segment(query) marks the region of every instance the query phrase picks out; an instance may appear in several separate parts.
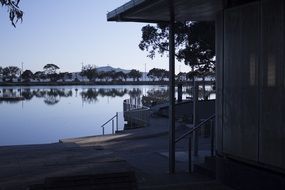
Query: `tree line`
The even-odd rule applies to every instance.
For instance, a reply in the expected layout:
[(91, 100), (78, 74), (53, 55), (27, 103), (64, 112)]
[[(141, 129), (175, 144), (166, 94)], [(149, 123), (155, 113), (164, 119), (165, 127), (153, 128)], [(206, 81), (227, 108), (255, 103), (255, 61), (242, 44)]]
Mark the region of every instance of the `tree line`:
[(49, 79), (50, 81), (55, 82), (61, 79), (61, 80), (65, 80), (67, 78), (71, 79), (72, 77), (72, 73), (64, 72), (56, 72), (60, 69), (57, 65), (53, 64), (48, 64), (43, 67), (43, 71), (38, 71), (34, 73), (30, 70), (28, 70), (22, 71), (19, 67), (15, 66), (11, 66), (5, 67), (4, 68), (0, 67), (0, 78), (1, 78), (3, 82), (14, 82), (12, 81), (17, 78), (18, 82), (29, 82), (32, 80), (36, 80), (40, 81)]
[[(141, 80), (143, 75), (140, 71), (133, 69), (128, 72), (118, 71), (113, 70), (109, 71), (99, 71), (95, 65), (87, 65), (83, 66), (81, 72), (77, 75), (78, 74), (73, 75), (72, 73), (68, 72), (59, 72), (60, 68), (54, 64), (46, 64), (42, 71), (38, 71), (34, 73), (30, 70), (22, 71), (19, 67), (13, 66), (4, 67), (3, 69), (0, 65), (0, 78), (4, 82), (13, 82), (15, 79), (19, 82), (31, 82), (32, 80), (40, 82), (44, 81), (49, 82), (54, 82), (61, 81), (65, 82), (67, 80), (71, 81), (78, 82), (82, 81), (82, 78), (85, 82), (84, 78), (91, 82), (101, 81), (104, 82), (113, 82), (115, 81), (120, 82), (127, 81), (129, 78), (133, 81), (137, 81)], [(165, 81), (169, 79), (169, 71), (164, 69), (156, 68), (152, 68), (147, 74), (148, 80), (155, 81)], [(197, 70), (186, 73), (187, 72), (181, 72), (176, 75), (176, 80), (181, 81), (190, 80), (194, 77), (214, 76), (214, 72), (209, 71), (207, 72), (202, 72), (202, 73)], [(81, 80), (79, 78), (80, 75)]]

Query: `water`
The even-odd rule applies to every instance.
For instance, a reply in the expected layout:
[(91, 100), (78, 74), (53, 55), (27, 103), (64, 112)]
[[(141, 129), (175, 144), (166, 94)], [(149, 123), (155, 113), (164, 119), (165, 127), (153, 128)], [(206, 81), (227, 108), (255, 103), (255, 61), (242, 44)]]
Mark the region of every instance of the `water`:
[[(11, 97), (8, 99), (0, 99), (0, 112), (1, 116), (0, 131), (0, 146), (9, 145), (36, 144), (58, 142), (59, 139), (84, 136), (99, 135), (103, 134), (100, 126), (113, 116), (118, 112), (123, 112), (123, 99), (131, 99), (136, 102), (141, 101), (142, 96), (146, 94), (150, 91), (166, 91), (166, 86), (102, 86), (98, 87), (90, 86), (67, 86), (65, 87), (13, 87), (9, 88), (5, 87), (0, 87), (0, 97)], [(22, 96), (24, 100), (16, 99)]]
[[(101, 126), (118, 112), (123, 112), (123, 101), (130, 98), (132, 103), (140, 104), (142, 103), (147, 106), (162, 102), (166, 102), (168, 97), (168, 90), (166, 86), (63, 86), (59, 87), (0, 87), (0, 146), (9, 145), (38, 144), (58, 142), (59, 139), (85, 136), (102, 135), (102, 130)], [(191, 95), (190, 87), (183, 87), (183, 98), (185, 99)], [(111, 126), (105, 128), (105, 133), (111, 133)]]

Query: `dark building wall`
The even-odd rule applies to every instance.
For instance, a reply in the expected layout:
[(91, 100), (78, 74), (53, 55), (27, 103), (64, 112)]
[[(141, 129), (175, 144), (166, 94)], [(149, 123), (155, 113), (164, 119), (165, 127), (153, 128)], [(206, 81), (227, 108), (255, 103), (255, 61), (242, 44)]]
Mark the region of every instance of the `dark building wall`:
[(262, 43), (261, 56), (261, 66), (260, 70), (261, 80), (260, 98), (261, 110), (260, 114), (259, 153), (259, 161), (267, 164), (285, 169), (285, 95), (284, 91), (285, 87), (285, 58), (284, 37), (285, 33), (284, 26), (285, 28), (284, 17), (285, 17), (284, 0), (262, 0), (261, 16), (262, 20), (262, 30), (261, 39)]
[(216, 25), (216, 33), (215, 31), (216, 37), (216, 58), (217, 56), (216, 63), (216, 111), (215, 109), (216, 117), (216, 125), (215, 123), (216, 129), (215, 128), (216, 134), (216, 143), (215, 141), (216, 146), (216, 150), (219, 152), (223, 152), (223, 83), (223, 79), (224, 73), (223, 75), (224, 55), (224, 42), (223, 44), (224, 34), (223, 32), (224, 28), (224, 18), (223, 13), (222, 11), (217, 14)]
[(258, 22), (259, 10), (256, 2), (249, 5), (227, 9), (224, 14), (224, 92), (223, 107), (224, 111), (223, 118), (223, 151), (226, 153), (251, 160), (257, 160), (258, 156), (258, 93), (257, 88), (258, 84), (256, 79), (257, 73), (257, 68), (259, 49), (259, 39), (258, 35), (259, 31), (259, 24)]
[(217, 18), (217, 54), (217, 130), (217, 149), (218, 153), (234, 158), (238, 160), (285, 172), (285, 95), (284, 97), (285, 80), (284, 37), (285, 33), (284, 28), (285, 9), (283, 0), (262, 0), (225, 9)]

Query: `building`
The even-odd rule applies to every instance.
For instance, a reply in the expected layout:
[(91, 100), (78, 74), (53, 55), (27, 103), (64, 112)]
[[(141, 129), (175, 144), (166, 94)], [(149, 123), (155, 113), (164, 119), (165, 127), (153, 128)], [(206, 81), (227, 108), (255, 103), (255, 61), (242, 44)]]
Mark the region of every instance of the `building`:
[[(285, 50), (284, 44), (285, 36), (285, 1), (280, 0), (162, 0), (132, 0), (108, 14), (108, 21), (131, 22), (144, 22), (151, 23), (168, 22), (170, 26), (170, 72), (174, 73), (173, 36), (173, 24), (177, 21), (203, 21), (212, 20), (216, 22), (216, 47), (217, 57), (216, 74), (217, 90), (216, 113), (216, 140), (217, 174), (218, 179), (238, 189), (285, 189), (285, 93), (285, 66), (284, 62)], [(173, 101), (170, 104), (170, 141), (173, 141), (173, 116)], [(170, 156), (175, 150), (172, 144), (170, 148)], [(173, 80), (171, 76), (169, 85), (173, 89)], [(170, 158), (170, 170), (172, 170), (171, 165), (172, 160)], [(171, 91), (171, 101), (174, 97)]]

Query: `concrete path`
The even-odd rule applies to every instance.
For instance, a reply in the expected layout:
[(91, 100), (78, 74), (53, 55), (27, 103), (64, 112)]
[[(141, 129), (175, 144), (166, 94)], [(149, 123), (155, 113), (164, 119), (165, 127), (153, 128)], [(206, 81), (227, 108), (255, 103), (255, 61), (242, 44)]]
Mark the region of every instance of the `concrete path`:
[[(152, 118), (150, 127), (125, 131), (117, 135), (100, 136), (86, 137), (70, 139), (61, 139), (60, 143), (40, 145), (0, 147), (0, 190), (13, 189), (23, 189), (32, 184), (42, 183), (46, 177), (67, 176), (114, 172), (135, 171), (140, 189), (167, 189), (166, 187), (178, 189), (187, 189), (191, 183), (196, 187), (205, 187), (205, 185), (214, 189), (227, 189), (208, 177), (187, 173), (188, 163), (186, 157), (187, 141), (183, 141), (177, 144), (177, 173), (174, 175), (169, 175), (168, 170), (168, 121), (164, 118)], [(204, 155), (209, 153), (209, 139), (202, 139), (200, 142), (200, 147)], [(180, 135), (189, 129), (180, 124), (177, 124), (177, 135)], [(198, 157), (195, 162), (201, 162), (203, 157)]]

